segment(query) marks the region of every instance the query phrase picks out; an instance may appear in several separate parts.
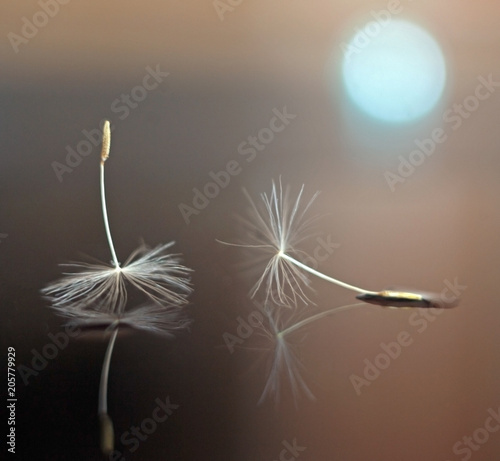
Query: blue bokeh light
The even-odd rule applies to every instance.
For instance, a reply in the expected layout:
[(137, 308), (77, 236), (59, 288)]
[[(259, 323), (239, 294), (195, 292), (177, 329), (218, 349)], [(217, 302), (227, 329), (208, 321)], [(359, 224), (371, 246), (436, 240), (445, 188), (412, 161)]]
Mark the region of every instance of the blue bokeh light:
[(446, 81), (446, 68), (444, 56), (437, 42), (423, 29), (409, 22), (400, 20), (393, 20), (385, 24), (371, 22), (357, 32), (344, 50), (343, 79), (347, 92), (356, 105), (369, 115), (385, 122), (396, 123), (410, 122), (419, 118), (431, 111), (441, 97)]

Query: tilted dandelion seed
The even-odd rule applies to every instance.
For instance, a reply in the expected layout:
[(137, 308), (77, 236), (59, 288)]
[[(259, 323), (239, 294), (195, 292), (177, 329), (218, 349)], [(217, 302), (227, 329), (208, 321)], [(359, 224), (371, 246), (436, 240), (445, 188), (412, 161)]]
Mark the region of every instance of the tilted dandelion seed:
[(368, 303), (391, 307), (434, 307), (439, 308), (456, 306), (458, 301), (448, 304), (435, 300), (436, 296), (412, 292), (388, 290), (370, 291), (329, 276), (303, 263), (300, 259), (309, 259), (308, 255), (297, 247), (309, 236), (313, 219), (306, 218), (306, 214), (318, 194), (317, 192), (305, 206), (301, 206), (304, 184), (294, 201), (290, 199), (289, 189), (284, 190), (280, 179), (278, 188), (273, 180), (271, 194), (261, 193), (262, 203), (258, 207), (246, 192), (245, 193), (251, 205), (248, 219), (241, 219), (248, 232), (249, 243), (239, 244), (220, 242), (224, 244), (265, 251), (267, 255), (266, 264), (263, 272), (249, 293), (252, 298), (261, 290), (265, 291), (265, 302), (270, 301), (277, 305), (295, 307), (301, 300), (305, 305), (311, 302), (306, 294), (306, 288), (310, 288), (310, 281), (307, 274), (313, 275), (328, 282), (358, 293), (357, 298)]
[(290, 200), (290, 193), (288, 187), (284, 190), (280, 179), (278, 187), (273, 180), (271, 194), (261, 193), (262, 204), (256, 205), (250, 196), (245, 192), (250, 204), (249, 218), (241, 220), (246, 229), (250, 242), (243, 244), (222, 243), (229, 245), (262, 250), (268, 255), (264, 271), (251, 290), (250, 295), (253, 299), (262, 289), (265, 293), (265, 300), (281, 306), (296, 307), (299, 301), (305, 304), (311, 303), (306, 293), (306, 289), (310, 289), (310, 282), (307, 272), (329, 282), (362, 294), (377, 294), (374, 292), (357, 287), (328, 276), (302, 263), (299, 259), (307, 259), (308, 255), (297, 247), (308, 237), (315, 218), (307, 218), (306, 214), (318, 194), (317, 192), (305, 205), (301, 205), (304, 189), (304, 184), (301, 188), (295, 200)]
[[(280, 179), (278, 186), (273, 180), (271, 194), (261, 193), (262, 202), (257, 205), (245, 191), (250, 204), (249, 218), (241, 219), (247, 231), (247, 243), (240, 244), (219, 242), (225, 244), (262, 252), (265, 259), (264, 269), (249, 294), (253, 298), (263, 291), (265, 304), (271, 306), (267, 315), (268, 326), (263, 328), (268, 338), (273, 341), (273, 355), (266, 384), (260, 401), (272, 395), (278, 398), (284, 380), (287, 381), (295, 400), (301, 392), (310, 398), (313, 396), (302, 375), (304, 370), (291, 341), (291, 335), (306, 326), (335, 313), (358, 306), (376, 305), (397, 308), (442, 308), (453, 307), (458, 304), (458, 298), (451, 301), (444, 301), (437, 295), (394, 290), (370, 291), (344, 282), (324, 274), (301, 262), (310, 257), (298, 247), (311, 233), (312, 224), (314, 220), (306, 216), (317, 193), (304, 205), (300, 204), (303, 198), (304, 186), (301, 188), (295, 200), (291, 199), (289, 189), (284, 190)], [(310, 304), (306, 291), (311, 288), (308, 275), (312, 275), (357, 293), (356, 298), (364, 302), (333, 308), (296, 320), (295, 314), (300, 309), (285, 309), (290, 307), (297, 308), (299, 303)], [(288, 312), (285, 318), (283, 308)]]
[[(65, 273), (63, 278), (50, 284), (41, 291), (50, 302), (51, 307), (64, 317), (71, 319), (72, 324), (86, 328), (105, 327), (111, 334), (103, 362), (99, 389), (98, 412), (101, 428), (101, 449), (104, 454), (110, 454), (114, 448), (114, 431), (112, 421), (108, 414), (107, 401), (108, 380), (111, 358), (117, 335), (120, 327), (128, 327), (169, 336), (188, 327), (190, 323), (180, 307), (187, 303), (187, 298), (192, 291), (189, 277), (191, 270), (181, 264), (179, 255), (167, 253), (174, 243), (160, 244), (153, 248), (143, 244), (133, 251), (123, 265), (119, 263), (114, 246), (109, 226), (106, 203), (104, 176), (104, 165), (109, 156), (111, 140), (110, 122), (106, 121), (103, 128), (103, 136), (100, 166), (100, 183), (102, 211), (105, 230), (112, 258), (112, 264), (97, 263), (93, 264), (76, 262), (62, 265), (74, 271)], [(126, 310), (128, 285), (143, 295), (150, 304)]]

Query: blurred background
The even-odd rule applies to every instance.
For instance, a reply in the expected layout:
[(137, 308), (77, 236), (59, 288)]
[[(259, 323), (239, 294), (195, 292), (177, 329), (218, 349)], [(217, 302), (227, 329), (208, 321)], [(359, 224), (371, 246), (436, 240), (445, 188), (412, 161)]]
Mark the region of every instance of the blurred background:
[[(172, 341), (138, 332), (118, 339), (111, 364), (109, 407), (117, 437), (118, 460), (387, 460), (497, 460), (500, 452), (499, 298), (500, 162), (500, 5), (491, 1), (220, 0), (216, 1), (87, 2), (42, 0), (1, 4), (0, 146), (0, 278), (3, 350), (15, 346), (17, 365), (27, 367), (17, 376), (16, 453), (17, 459), (98, 460), (97, 393), (106, 337), (78, 335), (44, 363), (32, 364), (38, 354), (51, 355), (54, 335), (64, 332), (64, 321), (49, 309), (38, 291), (61, 274), (58, 264), (89, 255), (107, 262), (110, 257), (100, 212), (98, 172), (102, 119), (110, 119), (114, 129), (106, 182), (110, 223), (118, 256), (123, 261), (142, 239), (152, 245), (173, 240), (193, 274), (194, 293), (188, 311), (194, 321), (190, 332)], [(246, 241), (235, 215), (244, 215), (248, 205), (243, 188), (256, 200), (280, 177), (296, 196), (303, 183), (305, 200), (320, 192), (309, 213), (320, 216), (313, 236), (300, 248), (310, 253), (318, 270), (373, 291), (395, 286), (441, 293), (452, 285), (461, 297), (460, 306), (440, 314), (366, 306), (326, 318), (297, 337), (304, 377), (317, 400), (303, 396), (295, 401), (285, 379), (279, 402), (268, 399), (258, 407), (273, 350), (262, 350), (257, 332), (251, 333), (231, 353), (225, 341), (256, 308), (247, 295), (264, 266), (243, 270), (248, 257), (237, 248), (217, 243)], [(151, 416), (159, 400), (168, 398), (179, 407), (132, 451), (118, 439)], [(312, 279), (311, 313), (351, 303), (355, 294)], [(405, 331), (412, 340), (387, 366), (382, 345), (395, 342)]]

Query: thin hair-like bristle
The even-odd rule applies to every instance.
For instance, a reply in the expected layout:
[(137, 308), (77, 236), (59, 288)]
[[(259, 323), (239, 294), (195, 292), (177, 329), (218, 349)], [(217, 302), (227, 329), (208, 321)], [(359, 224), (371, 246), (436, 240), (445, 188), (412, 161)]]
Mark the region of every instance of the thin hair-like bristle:
[(103, 163), (108, 159), (110, 150), (110, 143), (111, 137), (110, 126), (110, 122), (107, 120), (105, 120), (103, 128), (102, 146), (101, 155), (101, 163)]

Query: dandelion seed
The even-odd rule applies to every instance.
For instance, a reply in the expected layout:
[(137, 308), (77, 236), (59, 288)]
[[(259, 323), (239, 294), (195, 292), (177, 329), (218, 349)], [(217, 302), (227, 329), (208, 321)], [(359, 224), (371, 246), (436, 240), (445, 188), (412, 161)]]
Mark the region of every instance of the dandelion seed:
[[(119, 263), (113, 243), (107, 214), (104, 179), (104, 164), (109, 157), (111, 136), (110, 125), (106, 120), (103, 130), (103, 138), (100, 165), (100, 185), (102, 210), (105, 230), (112, 258), (111, 265), (100, 263), (93, 264), (76, 262), (62, 265), (73, 271), (65, 273), (63, 278), (49, 285), (41, 293), (51, 302), (51, 306), (61, 315), (70, 319), (72, 324), (85, 328), (105, 327), (111, 334), (103, 363), (99, 388), (98, 413), (101, 429), (101, 451), (108, 456), (114, 449), (114, 433), (113, 424), (108, 412), (107, 403), (108, 381), (111, 358), (119, 328), (128, 327), (169, 336), (188, 327), (190, 322), (179, 307), (187, 303), (187, 297), (192, 291), (189, 280), (190, 270), (182, 265), (178, 255), (172, 255), (167, 252), (174, 243), (161, 244), (151, 248), (143, 244), (130, 255), (123, 265)], [(127, 285), (131, 286), (145, 297), (151, 304), (126, 310), (127, 298)]]
[(271, 194), (261, 193), (262, 202), (258, 207), (245, 191), (251, 206), (249, 219), (241, 219), (252, 242), (244, 244), (220, 243), (252, 249), (258, 249), (266, 252), (266, 263), (263, 273), (254, 285), (250, 293), (252, 299), (259, 291), (265, 291), (265, 301), (281, 306), (296, 307), (299, 301), (307, 304), (311, 302), (306, 294), (306, 288), (310, 290), (310, 282), (307, 273), (329, 282), (358, 293), (357, 298), (368, 303), (392, 307), (454, 307), (458, 301), (444, 303), (437, 299), (437, 295), (426, 295), (417, 293), (386, 290), (382, 291), (370, 291), (329, 276), (312, 268), (300, 261), (310, 257), (297, 246), (308, 237), (313, 219), (306, 218), (306, 214), (318, 194), (317, 192), (305, 206), (301, 206), (304, 184), (295, 200), (290, 200), (289, 189), (284, 190), (280, 179), (278, 188), (273, 180)]
[[(264, 270), (250, 292), (252, 299), (260, 292), (265, 292), (267, 325), (262, 326), (267, 338), (273, 340), (273, 354), (268, 376), (260, 402), (271, 395), (279, 399), (280, 390), (285, 380), (288, 384), (295, 400), (302, 393), (313, 400), (314, 396), (303, 377), (304, 367), (297, 356), (297, 349), (291, 341), (292, 335), (312, 323), (338, 312), (355, 307), (368, 305), (364, 303), (397, 308), (438, 308), (453, 307), (458, 304), (458, 298), (444, 301), (437, 295), (394, 290), (370, 291), (344, 282), (324, 274), (301, 262), (310, 257), (298, 247), (310, 235), (313, 219), (306, 216), (317, 193), (305, 205), (301, 205), (304, 189), (303, 185), (296, 198), (291, 200), (289, 190), (284, 190), (280, 179), (278, 187), (273, 181), (271, 194), (261, 193), (262, 202), (257, 205), (245, 191), (250, 204), (249, 218), (242, 221), (248, 232), (248, 242), (243, 244), (220, 242), (224, 244), (262, 251), (265, 257)], [(364, 302), (329, 309), (298, 320), (299, 309), (282, 309), (288, 307), (297, 307), (299, 302), (306, 304), (310, 303), (306, 291), (310, 288), (309, 274), (357, 293), (356, 298)]]
[(179, 305), (185, 304), (192, 290), (189, 284), (189, 269), (181, 265), (178, 255), (171, 255), (166, 252), (175, 242), (159, 245), (151, 249), (143, 244), (132, 253), (122, 266), (118, 261), (111, 235), (106, 206), (104, 172), (104, 164), (109, 157), (110, 141), (110, 125), (106, 120), (103, 131), (103, 144), (100, 165), (100, 182), (102, 211), (106, 234), (112, 257), (112, 265), (102, 263), (90, 264), (79, 262), (61, 265), (74, 271), (65, 273), (65, 277), (51, 284), (42, 290), (43, 295), (51, 302), (51, 306), (64, 315), (69, 311), (90, 308), (119, 314), (123, 312), (127, 301), (126, 281), (141, 292), (151, 301), (158, 304)]
[(314, 218), (306, 218), (306, 214), (318, 194), (317, 192), (305, 206), (300, 206), (304, 189), (303, 184), (297, 197), (294, 201), (290, 199), (289, 188), (284, 190), (280, 179), (278, 188), (273, 180), (271, 195), (261, 194), (262, 203), (258, 206), (245, 191), (251, 206), (249, 219), (241, 219), (247, 230), (252, 243), (244, 244), (234, 244), (223, 242), (223, 244), (263, 250), (268, 256), (264, 271), (251, 290), (250, 295), (253, 299), (260, 290), (265, 291), (265, 301), (278, 305), (292, 307), (297, 306), (299, 301), (307, 304), (311, 303), (305, 289), (310, 289), (310, 281), (307, 272), (329, 282), (362, 294), (376, 294), (325, 275), (301, 262), (296, 258), (308, 258), (307, 254), (298, 247), (309, 235)]

